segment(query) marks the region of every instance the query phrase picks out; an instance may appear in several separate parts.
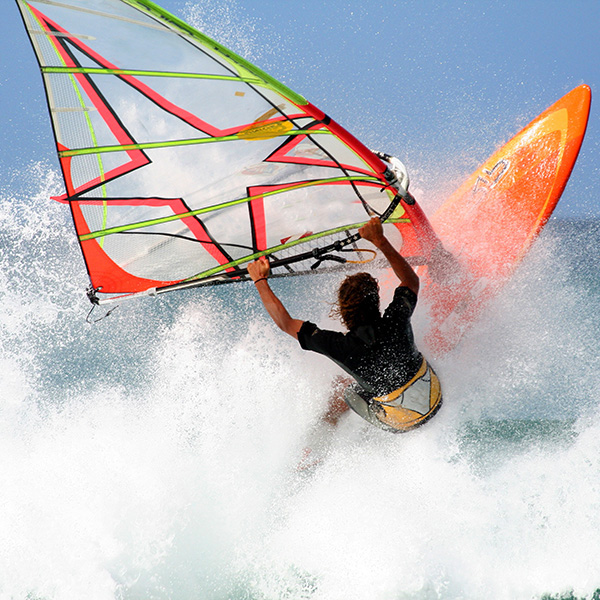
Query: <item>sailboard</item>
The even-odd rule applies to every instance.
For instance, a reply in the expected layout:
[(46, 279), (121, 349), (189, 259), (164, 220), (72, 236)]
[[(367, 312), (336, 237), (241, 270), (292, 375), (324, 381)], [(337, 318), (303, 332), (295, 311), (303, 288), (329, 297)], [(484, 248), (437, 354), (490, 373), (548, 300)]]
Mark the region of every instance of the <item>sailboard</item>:
[(364, 259), (357, 244), (357, 231), (372, 215), (380, 215), (397, 248), (416, 262), (424, 263), (437, 241), (427, 218), (387, 162), (364, 145), (314, 105), (255, 66), (148, 0), (16, 0), (42, 72), (66, 193), (55, 199), (68, 205), (90, 280), (90, 299), (97, 304), (140, 295), (153, 295), (185, 287), (247, 280), (246, 264), (261, 256), (270, 256), (273, 277), (323, 270)]
[(425, 283), (421, 298), (429, 307), (430, 321), (425, 343), (431, 355), (443, 355), (455, 347), (469, 328), (480, 318), (483, 311), (513, 273), (552, 214), (570, 177), (585, 135), (591, 104), (591, 89), (586, 85), (579, 85), (543, 112), (489, 158), (444, 202), (431, 218), (431, 224), (449, 254), (432, 257), (430, 264), (436, 268), (420, 267), (418, 271)]

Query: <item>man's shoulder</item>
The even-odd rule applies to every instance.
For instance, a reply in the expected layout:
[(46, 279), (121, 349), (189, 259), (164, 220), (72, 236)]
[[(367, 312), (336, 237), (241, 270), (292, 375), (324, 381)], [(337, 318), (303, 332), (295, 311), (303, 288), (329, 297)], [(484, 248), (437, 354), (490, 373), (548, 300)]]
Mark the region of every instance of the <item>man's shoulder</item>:
[(416, 306), (418, 297), (414, 291), (405, 286), (398, 286), (396, 289), (392, 300), (384, 312), (384, 318), (393, 318), (399, 316), (411, 316)]
[(394, 295), (394, 301), (396, 298), (401, 299), (407, 299), (412, 302), (416, 304), (418, 297), (417, 293), (410, 288), (406, 286), (401, 285), (396, 288)]

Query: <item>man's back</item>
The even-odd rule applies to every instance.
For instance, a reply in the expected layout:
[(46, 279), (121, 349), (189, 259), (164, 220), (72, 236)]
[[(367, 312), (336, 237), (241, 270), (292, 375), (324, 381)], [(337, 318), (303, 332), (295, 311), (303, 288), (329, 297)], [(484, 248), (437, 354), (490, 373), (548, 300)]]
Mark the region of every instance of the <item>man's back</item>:
[(320, 329), (311, 322), (305, 322), (297, 335), (303, 349), (314, 351), (329, 357), (355, 378), (365, 390), (375, 395), (387, 394), (408, 382), (418, 370), (423, 358), (415, 346), (410, 320), (418, 297), (408, 287), (397, 287), (392, 301), (380, 319), (375, 324), (361, 325), (346, 333)]

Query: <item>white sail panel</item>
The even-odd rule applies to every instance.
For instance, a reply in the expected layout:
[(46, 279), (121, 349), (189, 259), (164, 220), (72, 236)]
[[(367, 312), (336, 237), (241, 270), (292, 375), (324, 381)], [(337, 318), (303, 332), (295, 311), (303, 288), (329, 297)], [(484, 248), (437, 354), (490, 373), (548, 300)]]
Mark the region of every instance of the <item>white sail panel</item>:
[[(67, 193), (58, 199), (69, 203), (93, 288), (106, 295), (170, 289), (179, 283), (244, 280), (246, 263), (262, 255), (271, 255), (274, 276), (328, 266), (319, 256), (337, 254), (342, 262), (343, 245), (373, 213), (389, 218), (400, 198), (386, 176), (386, 164), (317, 108), (240, 57), (146, 0), (16, 0), (32, 39), (44, 79)], [(406, 228), (405, 240), (412, 240), (412, 251), (419, 254), (411, 220), (423, 216), (416, 208), (411, 213), (395, 212), (397, 226)]]

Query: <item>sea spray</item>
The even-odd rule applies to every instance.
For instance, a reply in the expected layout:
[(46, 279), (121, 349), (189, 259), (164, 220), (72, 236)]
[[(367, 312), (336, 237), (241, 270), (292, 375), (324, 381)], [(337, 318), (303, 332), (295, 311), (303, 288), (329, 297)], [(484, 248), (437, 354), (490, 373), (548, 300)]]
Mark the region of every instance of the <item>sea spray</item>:
[[(65, 206), (49, 202), (43, 231), (32, 235), (43, 198), (55, 192), (53, 175), (36, 179), (25, 194), (4, 191), (1, 205), (5, 215), (2, 243), (2, 340), (0, 360), (7, 371), (0, 394), (1, 502), (0, 593), (6, 598), (189, 598), (396, 598), (533, 597), (570, 590), (590, 595), (597, 586), (599, 478), (596, 325), (599, 297), (593, 277), (598, 268), (597, 255), (580, 247), (597, 239), (597, 229), (552, 222), (507, 287), (456, 351), (437, 365), (445, 387), (445, 405), (435, 419), (417, 431), (397, 436), (366, 427), (353, 414), (345, 421), (322, 464), (307, 477), (296, 470), (307, 435), (324, 411), (337, 366), (302, 350), (270, 322), (250, 283), (184, 292), (122, 305), (109, 317), (91, 327), (86, 321), (85, 275)], [(294, 316), (334, 327), (327, 316), (337, 277), (314, 277), (308, 290), (300, 278), (273, 282)], [(416, 327), (424, 316), (417, 308)]]

